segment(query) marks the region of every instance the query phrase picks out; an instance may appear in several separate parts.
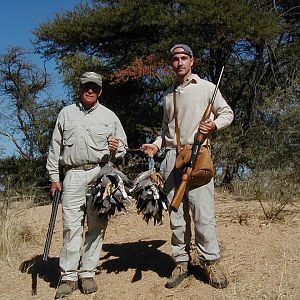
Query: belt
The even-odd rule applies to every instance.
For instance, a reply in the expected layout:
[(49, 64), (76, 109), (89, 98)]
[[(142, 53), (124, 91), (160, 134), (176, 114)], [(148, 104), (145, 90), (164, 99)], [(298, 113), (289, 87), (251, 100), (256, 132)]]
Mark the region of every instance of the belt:
[(100, 165), (97, 163), (92, 163), (90, 164), (86, 164), (75, 166), (64, 166), (64, 168), (65, 172), (69, 170), (82, 170), (87, 171), (93, 169), (98, 166)]

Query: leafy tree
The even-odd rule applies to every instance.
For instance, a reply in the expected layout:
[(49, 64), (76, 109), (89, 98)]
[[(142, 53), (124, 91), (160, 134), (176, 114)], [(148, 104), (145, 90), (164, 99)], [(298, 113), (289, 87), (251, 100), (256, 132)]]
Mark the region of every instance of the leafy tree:
[[(222, 93), (228, 100), (235, 113), (235, 120), (230, 129), (217, 134), (214, 144), (214, 153), (216, 165), (223, 169), (223, 183), (230, 182), (242, 167), (258, 168), (266, 166), (267, 160), (262, 164), (263, 157), (274, 152), (270, 147), (273, 136), (278, 133), (279, 125), (284, 127), (285, 121), (295, 117), (295, 112), (300, 108), (296, 98), (299, 91), (299, 15), (296, 1), (284, 1), (246, 0), (242, 1), (226, 0), (221, 1), (201, 0), (156, 1), (144, 0), (113, 0), (109, 1), (94, 1), (79, 5), (72, 11), (58, 15), (52, 20), (44, 23), (35, 31), (36, 39), (35, 44), (37, 51), (47, 57), (55, 57), (60, 64), (64, 74), (77, 74), (81, 66), (65, 63), (77, 57), (87, 61), (82, 66), (96, 68), (104, 75), (106, 84), (103, 102), (114, 109), (120, 116), (129, 135), (129, 143), (135, 146), (155, 135), (154, 127), (159, 128), (162, 117), (161, 106), (162, 92), (170, 82), (170, 70), (168, 66), (168, 49), (176, 43), (183, 42), (190, 45), (199, 61), (194, 71), (202, 77), (215, 82), (222, 66), (226, 66), (221, 86)], [(283, 160), (291, 163), (290, 157), (286, 156), (289, 146), (279, 137), (276, 141), (276, 155), (272, 155), (274, 165), (281, 165)], [(280, 113), (269, 109), (282, 102), (283, 97), (288, 108)], [(297, 121), (289, 123), (293, 138), (297, 140)], [(262, 141), (262, 135), (266, 135), (266, 139)], [(261, 151), (258, 156), (256, 149)], [(283, 108), (283, 103), (277, 107)], [(289, 89), (290, 82), (294, 83)], [(292, 75), (291, 81), (287, 80)], [(298, 151), (297, 145), (294, 150)]]

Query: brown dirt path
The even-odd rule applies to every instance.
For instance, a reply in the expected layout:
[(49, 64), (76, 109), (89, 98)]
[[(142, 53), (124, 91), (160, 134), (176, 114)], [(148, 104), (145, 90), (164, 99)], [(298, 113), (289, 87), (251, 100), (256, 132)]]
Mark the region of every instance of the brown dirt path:
[[(201, 274), (190, 275), (178, 288), (170, 290), (163, 287), (173, 267), (173, 263), (170, 257), (170, 230), (168, 224), (168, 218), (165, 212), (164, 224), (160, 226), (154, 226), (152, 222), (147, 225), (136, 212), (134, 203), (127, 206), (127, 213), (121, 213), (111, 219), (106, 235), (101, 260), (101, 273), (95, 277), (99, 287), (98, 293), (90, 295), (83, 295), (77, 290), (68, 299), (108, 299), (112, 300), (143, 299), (237, 299), (300, 299), (300, 220), (299, 205), (286, 212), (284, 220), (275, 223), (265, 224), (262, 218), (262, 210), (256, 202), (250, 202), (240, 201), (225, 193), (217, 193), (216, 210), (218, 229), (218, 236), (222, 252), (222, 263), (229, 276), (230, 283), (227, 289), (221, 290), (214, 289), (201, 280)], [(0, 277), (0, 300), (34, 299), (43, 300), (53, 299), (58, 278), (58, 256), (62, 240), (62, 225), (60, 211), (58, 215), (50, 253), (50, 260), (44, 264), (40, 261), (35, 264), (39, 273), (37, 277), (37, 296), (31, 296), (32, 275), (18, 270), (22, 262), (25, 270), (31, 258), (42, 253), (51, 210), (51, 205), (28, 209), (21, 218), (22, 222), (26, 219), (29, 225), (24, 224), (24, 232), (28, 231), (27, 242), (21, 247), (16, 252), (9, 262), (1, 266)]]

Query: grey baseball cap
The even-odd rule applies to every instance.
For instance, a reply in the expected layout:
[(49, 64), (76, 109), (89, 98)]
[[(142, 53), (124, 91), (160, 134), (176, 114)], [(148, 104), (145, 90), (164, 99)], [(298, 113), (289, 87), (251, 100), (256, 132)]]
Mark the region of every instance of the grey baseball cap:
[(97, 84), (98, 86), (102, 87), (102, 79), (101, 75), (98, 74), (94, 72), (85, 72), (85, 73), (81, 75), (80, 79), (80, 83), (83, 84), (90, 82), (93, 82)]
[(185, 54), (190, 55), (188, 56), (193, 57), (193, 53), (191, 49), (188, 45), (182, 44), (176, 44), (176, 45), (172, 47), (170, 51), (172, 57), (175, 54), (175, 49), (180, 48), (184, 49), (182, 50), (184, 51), (179, 51), (179, 52), (177, 51), (176, 53)]

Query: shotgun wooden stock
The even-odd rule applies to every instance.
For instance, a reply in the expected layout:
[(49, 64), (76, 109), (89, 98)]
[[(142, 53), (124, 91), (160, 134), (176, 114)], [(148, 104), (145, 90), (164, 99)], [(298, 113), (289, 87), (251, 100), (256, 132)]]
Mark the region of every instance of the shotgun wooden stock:
[(172, 210), (177, 212), (181, 202), (184, 196), (185, 191), (191, 176), (192, 171), (192, 167), (188, 167), (182, 176), (181, 181), (181, 183), (176, 192), (175, 195), (172, 200), (171, 204), (171, 208)]
[[(200, 133), (200, 125), (194, 138), (194, 143), (192, 148), (192, 152), (191, 159), (189, 165), (185, 169), (182, 176), (180, 185), (175, 193), (171, 203), (171, 209), (177, 212), (189, 182), (191, 179), (191, 175), (194, 168), (197, 156), (203, 143), (207, 137), (207, 134)], [(225, 66), (223, 66), (216, 86), (213, 94), (211, 99), (208, 104), (204, 113), (201, 119), (201, 122), (209, 119), (212, 112), (213, 105), (218, 89), (223, 72)]]

